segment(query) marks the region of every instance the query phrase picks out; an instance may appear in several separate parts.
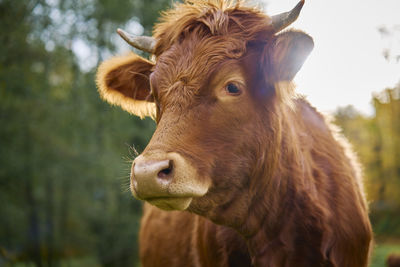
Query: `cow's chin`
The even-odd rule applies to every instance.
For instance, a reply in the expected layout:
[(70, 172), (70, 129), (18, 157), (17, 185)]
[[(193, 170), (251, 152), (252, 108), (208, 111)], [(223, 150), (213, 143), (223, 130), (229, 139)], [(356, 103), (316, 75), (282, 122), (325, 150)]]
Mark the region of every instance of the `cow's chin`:
[(193, 198), (191, 197), (164, 197), (162, 198), (156, 198), (146, 199), (147, 202), (163, 210), (169, 211), (173, 210), (177, 210), (182, 211), (187, 209), (191, 203)]
[(202, 188), (202, 187), (195, 188), (196, 190), (193, 188), (189, 188), (192, 190), (180, 190), (177, 194), (167, 193), (162, 192), (159, 194), (148, 194), (146, 195), (141, 193), (141, 191), (136, 190), (135, 186), (131, 185), (131, 190), (132, 194), (136, 199), (148, 202), (148, 203), (161, 209), (167, 211), (178, 210), (180, 211), (187, 210), (190, 205), (192, 204), (193, 200), (203, 196), (207, 193), (207, 187)]

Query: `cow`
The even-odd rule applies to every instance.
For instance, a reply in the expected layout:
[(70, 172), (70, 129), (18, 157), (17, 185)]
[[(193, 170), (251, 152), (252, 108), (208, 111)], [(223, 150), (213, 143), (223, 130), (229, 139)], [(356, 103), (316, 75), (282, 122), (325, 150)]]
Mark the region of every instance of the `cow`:
[(293, 79), (314, 47), (313, 38), (301, 31), (287, 28), (298, 16), (304, 4), (302, 0), (290, 11), (269, 17), (259, 9), (244, 1), (208, 0), (188, 0), (176, 4), (162, 15), (151, 36), (134, 36), (118, 28), (118, 34), (132, 46), (151, 54), (150, 61), (134, 53), (109, 59), (101, 64), (97, 73), (97, 84), (101, 98), (139, 117), (149, 116), (155, 120), (157, 127), (146, 148), (132, 163), (129, 187), (134, 197), (145, 201), (139, 238), (141, 266), (312, 266), (358, 267), (367, 266), (372, 239), (372, 233), (359, 164), (348, 143), (335, 126), (294, 90)]
[(400, 267), (400, 256), (399, 254), (395, 254), (393, 253), (389, 255), (388, 256), (386, 260), (386, 266), (389, 267)]

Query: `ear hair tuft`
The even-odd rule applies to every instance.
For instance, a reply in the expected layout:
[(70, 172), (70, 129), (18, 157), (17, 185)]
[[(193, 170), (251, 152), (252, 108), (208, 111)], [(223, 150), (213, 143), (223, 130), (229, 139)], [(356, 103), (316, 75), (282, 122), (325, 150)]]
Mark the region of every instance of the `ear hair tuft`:
[(96, 77), (96, 82), (100, 96), (105, 100), (111, 104), (119, 106), (126, 111), (141, 118), (148, 116), (154, 119), (156, 115), (156, 108), (154, 103), (135, 99), (126, 96), (122, 94), (122, 93), (107, 86), (106, 78), (109, 73), (121, 66), (126, 65), (137, 60), (147, 61), (134, 53), (131, 53), (125, 56), (114, 57), (110, 59), (105, 61), (99, 66)]

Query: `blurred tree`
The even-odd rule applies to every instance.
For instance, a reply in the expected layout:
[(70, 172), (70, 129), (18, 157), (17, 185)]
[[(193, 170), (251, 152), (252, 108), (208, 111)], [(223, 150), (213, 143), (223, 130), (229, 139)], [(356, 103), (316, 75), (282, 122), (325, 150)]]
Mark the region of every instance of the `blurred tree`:
[(374, 117), (365, 117), (358, 112), (351, 106), (338, 109), (335, 115), (336, 123), (341, 126), (346, 137), (348, 137), (358, 154), (364, 168), (368, 198), (371, 202), (371, 219), (374, 225), (374, 229), (376, 233), (381, 234), (400, 235), (400, 129), (400, 83), (393, 88), (389, 88), (374, 96), (372, 101), (375, 112)]
[(384, 58), (388, 61), (392, 61), (392, 60), (398, 63), (400, 62), (400, 25), (393, 25), (392, 27), (384, 26), (379, 27), (378, 30), (381, 36), (386, 42), (385, 46), (383, 50), (383, 54)]
[[(148, 34), (160, 9), (170, 3), (166, 0), (141, 1), (103, 0), (33, 0), (23, 1), (1, 0), (0, 5), (0, 27), (4, 30), (0, 38), (0, 157), (0, 263), (12, 264), (18, 261), (32, 262), (37, 266), (56, 266), (80, 257), (91, 258), (92, 264), (106, 266), (132, 266), (137, 260), (137, 232), (140, 215), (140, 203), (133, 200), (128, 191), (130, 163), (129, 146), (134, 144), (139, 151), (144, 148), (154, 128), (154, 123), (149, 120), (140, 120), (101, 101), (94, 83), (95, 65), (116, 50), (116, 38), (115, 29), (136, 21)], [(85, 62), (77, 55), (83, 47), (76, 44), (82, 44), (94, 52), (94, 63), (84, 70)], [(128, 159), (122, 160), (120, 155), (127, 155)]]
[(377, 150), (379, 157), (379, 167), (381, 170), (382, 184), (379, 188), (379, 200), (393, 205), (400, 206), (400, 83), (397, 87), (385, 90), (373, 98), (373, 102), (376, 112), (374, 119), (374, 123), (379, 131), (377, 131)]

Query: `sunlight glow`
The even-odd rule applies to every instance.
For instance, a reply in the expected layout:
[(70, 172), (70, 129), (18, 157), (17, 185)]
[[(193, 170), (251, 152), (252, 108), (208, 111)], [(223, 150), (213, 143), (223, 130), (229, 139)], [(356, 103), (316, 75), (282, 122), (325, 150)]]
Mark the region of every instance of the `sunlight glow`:
[[(400, 24), (400, 0), (338, 0), (334, 1), (318, 0), (306, 0), (302, 12), (293, 27), (305, 31), (314, 38), (315, 48), (298, 74), (295, 80), (298, 92), (307, 96), (310, 102), (320, 110), (326, 112), (332, 112), (339, 106), (352, 105), (365, 114), (372, 115), (373, 110), (370, 102), (373, 92), (378, 92), (388, 87), (392, 87), (400, 81), (400, 63), (386, 61), (383, 55), (386, 43), (377, 29), (382, 26), (393, 27)], [(278, 1), (268, 0), (265, 9), (268, 15), (272, 15), (289, 10), (296, 4), (297, 0), (282, 0)], [(399, 50), (399, 43), (392, 43), (391, 49)]]

